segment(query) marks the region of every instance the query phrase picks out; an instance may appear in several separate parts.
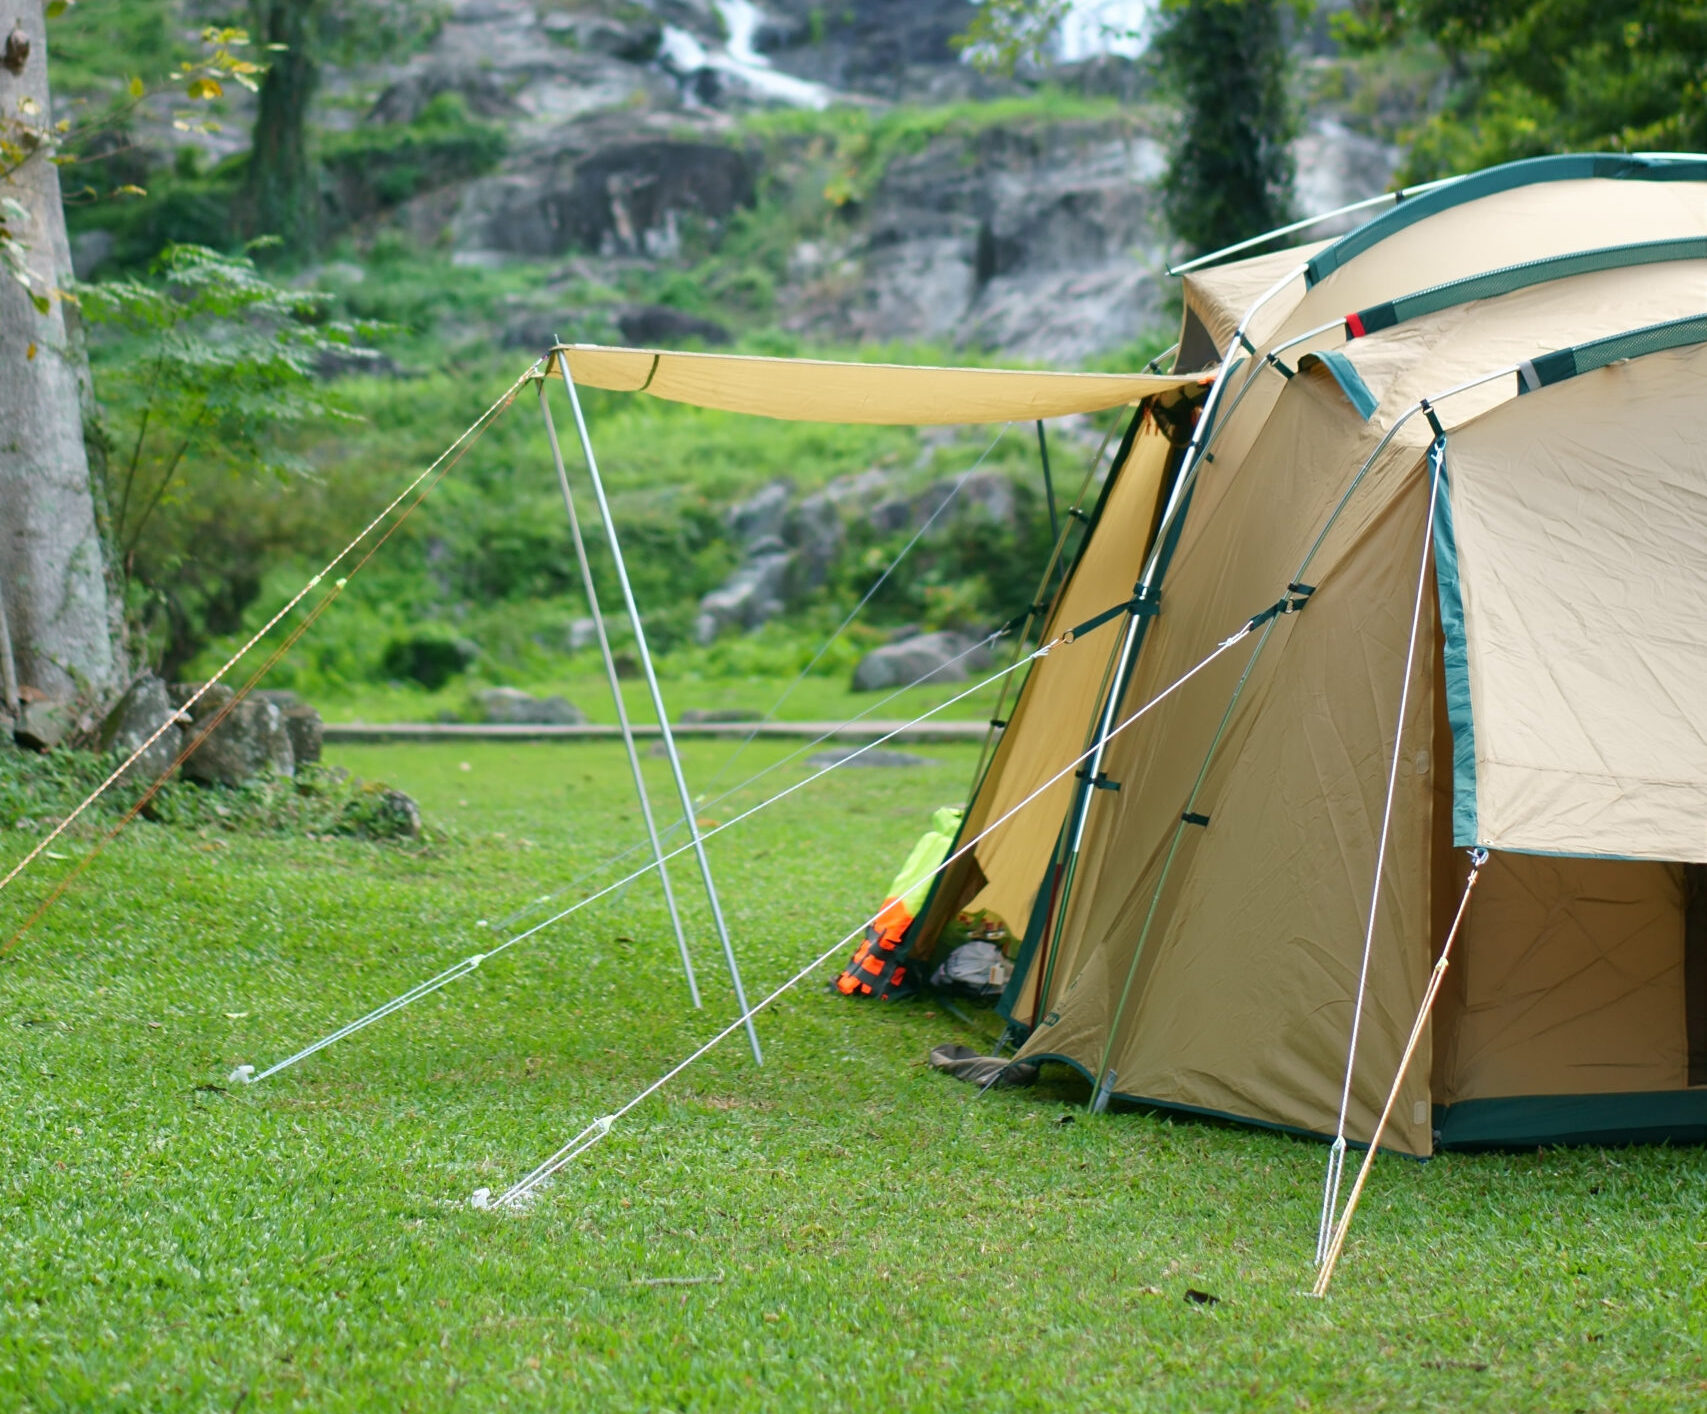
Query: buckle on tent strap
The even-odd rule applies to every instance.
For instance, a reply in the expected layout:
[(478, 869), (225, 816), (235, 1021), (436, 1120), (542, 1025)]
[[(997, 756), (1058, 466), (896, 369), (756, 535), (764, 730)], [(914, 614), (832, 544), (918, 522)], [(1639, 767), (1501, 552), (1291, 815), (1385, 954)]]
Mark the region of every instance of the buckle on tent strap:
[(1129, 614), (1140, 618), (1157, 616), (1160, 610), (1160, 594), (1158, 589), (1139, 586), (1129, 600), (1114, 606), (1086, 620), (1063, 633), (1060, 640), (1065, 644), (1070, 644), (1077, 638), (1099, 627), (1122, 614)]
[(1092, 777), (1086, 768), (1081, 768), (1074, 773), (1076, 778), (1082, 780), (1088, 780), (1092, 787), (1096, 789), (1118, 792), (1121, 788), (1120, 783), (1110, 779), (1104, 771)]
[(1255, 347), (1249, 340), (1245, 330), (1242, 326), (1235, 330), (1234, 336), (1238, 343), (1251, 355), (1255, 355), (1257, 351)]
[(1207, 827), (1210, 822), (1210, 815), (1187, 811), (1180, 816), (1182, 823), (1203, 827)]
[(1317, 587), (1297, 582), (1287, 584), (1287, 594), (1248, 621), (1246, 631), (1251, 631), (1280, 616), (1301, 612)]
[(1290, 380), (1295, 376), (1295, 370), (1289, 367), (1276, 354), (1272, 352), (1265, 357), (1265, 362), (1282, 374), (1285, 379)]
[(1080, 506), (1075, 505), (1068, 508), (1067, 514), (1071, 517), (1076, 519), (1088, 525), (1090, 520), (1089, 514), (1083, 510)]
[(1419, 401), (1419, 406), (1437, 439), (1444, 439), (1446, 434), (1433, 406), (1426, 397)]
[(988, 725), (995, 730), (1005, 729), (1008, 724), (1008, 719), (991, 718)]

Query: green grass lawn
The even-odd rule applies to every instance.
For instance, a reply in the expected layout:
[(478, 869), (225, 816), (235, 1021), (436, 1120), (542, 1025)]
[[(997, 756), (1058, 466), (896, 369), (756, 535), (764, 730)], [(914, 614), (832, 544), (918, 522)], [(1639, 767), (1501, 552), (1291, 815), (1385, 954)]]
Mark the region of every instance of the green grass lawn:
[[(983, 1039), (935, 1004), (855, 1005), (805, 985), (759, 1022), (768, 1064), (756, 1070), (738, 1037), (630, 1116), (520, 1214), (471, 1210), (470, 1192), (511, 1182), (595, 1117), (613, 1109), (732, 1017), (730, 995), (689, 869), (677, 867), (707, 1007), (689, 1010), (656, 886), (645, 881), (488, 963), (473, 976), (253, 1090), (224, 1086), (235, 1063), (267, 1063), (492, 940), (480, 927), (630, 843), (639, 828), (619, 747), (470, 745), (341, 749), (337, 762), (413, 792), (441, 835), (412, 846), (134, 827), (0, 967), (8, 1062), (0, 1074), (0, 1408), (26, 1410), (1348, 1409), (1669, 1409), (1707, 1404), (1704, 1158), (1699, 1150), (1557, 1151), (1380, 1164), (1328, 1301), (1306, 1297), (1324, 1147), (1266, 1132), (1132, 1113), (1087, 1117), (1071, 1082), (979, 1096), (922, 1065), (933, 1042)], [(842, 772), (711, 845), (750, 992), (757, 996), (866, 916), (930, 809), (963, 793), (973, 751), (929, 747), (930, 767)], [(727, 743), (689, 742), (688, 770), (703, 781), (726, 759)], [(7, 932), (52, 874), (0, 900)], [(17, 858), (34, 835), (9, 829), (0, 862)], [(742, 766), (774, 762), (788, 746), (758, 743)], [(668, 798), (661, 762), (648, 760), (658, 801)], [(1220, 1297), (1212, 1308), (1187, 1303), (1188, 1286)]]

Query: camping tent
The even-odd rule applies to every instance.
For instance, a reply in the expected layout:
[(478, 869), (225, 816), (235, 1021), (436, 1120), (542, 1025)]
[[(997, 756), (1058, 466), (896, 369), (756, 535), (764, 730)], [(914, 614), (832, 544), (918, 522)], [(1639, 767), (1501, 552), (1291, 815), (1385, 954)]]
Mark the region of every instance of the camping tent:
[[(909, 941), (924, 956), (957, 911), (995, 914), (1023, 944), (1004, 1004), (1028, 1060), (1065, 1060), (1110, 1095), (1310, 1133), (1369, 1137), (1465, 881), (1467, 845), (1492, 849), (1440, 1004), (1386, 1134), (1395, 1147), (1707, 1136), (1707, 633), (1699, 609), (1707, 584), (1707, 159), (1571, 156), (1517, 163), (1434, 188), (1335, 241), (1198, 272), (1187, 280), (1180, 367), (1226, 361), (1215, 399), (1181, 389), (1142, 408), (1051, 614), (1046, 636), (1133, 592), (1131, 650), (1048, 656), (1033, 669), (965, 812), (968, 840), (1250, 622), (1259, 628), (943, 874)], [(1179, 398), (1198, 398), (1194, 440), (1182, 434)]]

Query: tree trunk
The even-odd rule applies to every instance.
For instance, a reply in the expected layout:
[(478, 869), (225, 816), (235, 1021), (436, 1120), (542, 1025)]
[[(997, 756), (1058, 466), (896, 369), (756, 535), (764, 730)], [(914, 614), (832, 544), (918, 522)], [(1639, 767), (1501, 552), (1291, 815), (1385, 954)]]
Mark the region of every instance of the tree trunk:
[[(51, 300), (44, 315), (18, 281), (0, 273), (0, 582), (20, 681), (52, 698), (100, 705), (119, 684), (125, 669), (120, 606), (110, 591), (106, 550), (97, 517), (98, 488), (93, 484), (83, 425), (90, 377), (74, 310), (55, 293), (71, 281), (71, 267), (57, 169), (40, 150), (0, 183), (0, 195), (16, 200), (27, 215), (7, 224), (24, 246), (34, 292)], [(29, 121), (45, 125), (51, 120), (43, 0), (16, 0), (11, 10), (30, 45), (20, 73), (0, 64), (0, 113), (10, 119), (32, 100), (38, 111)]]
[(318, 229), (319, 192), (308, 151), (306, 125), (308, 107), (319, 80), (313, 50), (320, 0), (253, 0), (258, 44), (286, 46), (266, 55), (269, 66), (261, 87), (247, 174), (241, 204), (241, 224), (246, 236), (278, 236), (288, 254), (305, 255), (313, 251)]

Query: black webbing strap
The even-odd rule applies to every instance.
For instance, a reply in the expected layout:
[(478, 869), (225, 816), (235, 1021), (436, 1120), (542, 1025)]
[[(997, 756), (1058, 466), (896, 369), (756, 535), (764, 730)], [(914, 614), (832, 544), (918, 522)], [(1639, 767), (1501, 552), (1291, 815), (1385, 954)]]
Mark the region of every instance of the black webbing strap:
[(1295, 376), (1295, 370), (1284, 363), (1276, 353), (1272, 352), (1266, 356), (1265, 361), (1279, 372), (1289, 381)]
[(1301, 612), (1315, 591), (1316, 586), (1294, 582), (1287, 585), (1287, 593), (1270, 606), (1251, 618), (1246, 625), (1247, 633), (1280, 616)]
[(1436, 439), (1445, 439), (1445, 431), (1429, 399), (1425, 398), (1419, 401), (1419, 406), (1435, 435)]
[(1235, 330), (1234, 336), (1238, 343), (1250, 354), (1254, 356), (1257, 352), (1256, 348), (1249, 340), (1242, 326), (1241, 327)]
[(1121, 788), (1119, 782), (1111, 780), (1105, 772), (1099, 773), (1095, 777), (1090, 776), (1088, 767), (1080, 767), (1075, 773), (1076, 779), (1089, 781), (1092, 787), (1096, 789), (1118, 792)]
[(1061, 637), (1062, 643), (1071, 643), (1084, 634), (1090, 632), (1122, 614), (1129, 614), (1140, 618), (1153, 617), (1160, 613), (1160, 595), (1158, 590), (1140, 585), (1136, 589), (1132, 598), (1103, 611), (1066, 631)]
[(1206, 814), (1187, 811), (1180, 816), (1182, 823), (1203, 827), (1207, 827), (1210, 822), (1210, 817)]

